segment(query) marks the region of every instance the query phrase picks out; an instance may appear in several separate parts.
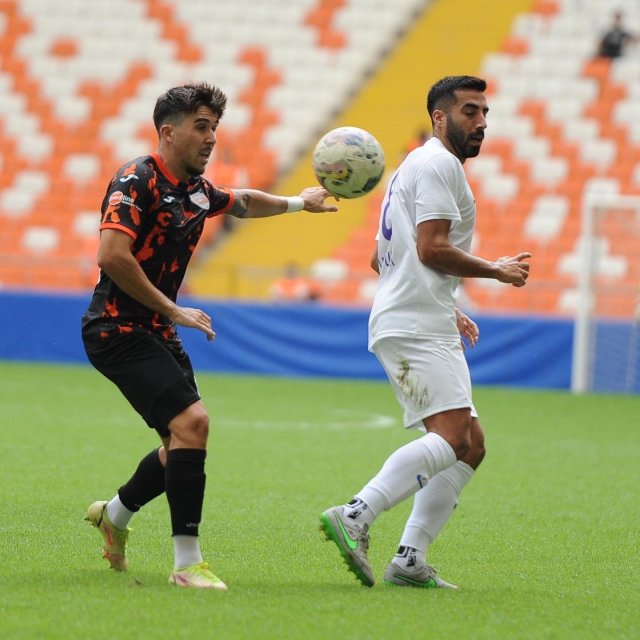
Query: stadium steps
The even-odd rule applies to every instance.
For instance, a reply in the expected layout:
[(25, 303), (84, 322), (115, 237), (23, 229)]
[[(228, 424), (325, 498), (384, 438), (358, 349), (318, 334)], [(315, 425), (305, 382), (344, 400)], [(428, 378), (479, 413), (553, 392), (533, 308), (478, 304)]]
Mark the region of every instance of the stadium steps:
[[(477, 199), (479, 214), (475, 252), (490, 258), (525, 250), (533, 251), (533, 275), (526, 288), (517, 291), (488, 280), (469, 280), (464, 288), (468, 307), (494, 312), (570, 314), (575, 311), (578, 249), (582, 200), (585, 190), (602, 190), (623, 195), (640, 195), (640, 132), (637, 103), (640, 87), (632, 68), (635, 63), (633, 53), (613, 62), (593, 58), (596, 33), (607, 26), (611, 15), (598, 3), (589, 4), (586, 16), (569, 12), (570, 6), (550, 1), (532, 3), (531, 10), (518, 15), (512, 30), (495, 53), (489, 53), (483, 61), (483, 75), (489, 78), (490, 126), (481, 157), (467, 162), (465, 167)], [(596, 301), (596, 311), (615, 317), (632, 317), (637, 309), (637, 274), (635, 254), (640, 237), (636, 217), (627, 215), (622, 223), (609, 223), (607, 217), (599, 232), (609, 251), (597, 268), (596, 279), (601, 291)], [(332, 255), (347, 262), (354, 277), (366, 279), (361, 266), (368, 263), (380, 200), (379, 192), (368, 199), (368, 217)], [(371, 286), (358, 288), (353, 302), (365, 302), (373, 290)], [(627, 2), (632, 23), (637, 10)]]
[[(499, 312), (573, 314), (577, 299), (577, 266), (582, 200), (586, 190), (624, 195), (640, 195), (640, 130), (635, 124), (639, 115), (635, 99), (640, 93), (640, 86), (631, 70), (633, 55), (612, 62), (593, 58), (595, 24), (604, 28), (610, 16), (594, 3), (586, 23), (561, 11), (561, 5), (551, 2), (535, 2), (530, 12), (519, 15), (512, 33), (505, 39), (498, 52), (486, 55), (482, 74), (489, 78), (489, 128), (481, 156), (464, 164), (476, 197), (479, 215), (474, 251), (488, 259), (528, 249), (533, 253), (533, 275), (526, 288), (517, 291), (489, 280), (470, 280), (465, 283), (465, 302), (472, 309)], [(598, 241), (608, 248), (597, 268), (596, 277), (600, 292), (595, 303), (596, 311), (615, 317), (633, 317), (638, 305), (638, 277), (635, 256), (640, 238), (638, 215), (609, 216), (600, 224)], [(357, 249), (369, 225), (372, 238), (378, 221), (374, 215), (354, 232), (347, 247), (341, 247), (333, 254), (348, 261), (365, 259), (366, 251)], [(570, 47), (574, 36), (578, 42), (575, 55), (558, 55), (558, 47)], [(373, 198), (370, 202), (373, 215), (380, 204)], [(551, 48), (551, 57), (545, 55), (545, 47)]]

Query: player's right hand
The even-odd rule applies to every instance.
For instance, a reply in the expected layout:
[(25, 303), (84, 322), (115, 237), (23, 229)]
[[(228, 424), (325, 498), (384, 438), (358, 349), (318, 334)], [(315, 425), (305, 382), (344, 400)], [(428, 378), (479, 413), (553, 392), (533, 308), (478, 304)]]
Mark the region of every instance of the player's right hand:
[(500, 258), (495, 262), (499, 266), (498, 281), (511, 284), (516, 287), (520, 287), (524, 286), (529, 275), (530, 264), (523, 261), (533, 256), (528, 252), (522, 252), (513, 257), (505, 256)]

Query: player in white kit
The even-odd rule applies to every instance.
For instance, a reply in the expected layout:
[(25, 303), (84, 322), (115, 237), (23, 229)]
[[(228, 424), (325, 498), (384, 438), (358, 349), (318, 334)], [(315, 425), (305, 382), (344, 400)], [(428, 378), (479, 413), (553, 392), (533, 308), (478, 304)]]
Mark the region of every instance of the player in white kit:
[(375, 579), (367, 558), (370, 527), (381, 512), (414, 495), (414, 506), (400, 540), (398, 550), (384, 573), (384, 582), (401, 586), (457, 588), (441, 579), (426, 561), (427, 550), (454, 510), (459, 495), (484, 457), (484, 436), (472, 400), (471, 383), (461, 335), (474, 347), (479, 335), (477, 325), (455, 306), (460, 278), (491, 278), (518, 287), (525, 285), (529, 272), (528, 251), (491, 261), (470, 254), (476, 214), (474, 198), (461, 166), (467, 158), (478, 156), (484, 136), (488, 111), (485, 80), (469, 76), (449, 76), (439, 81), (428, 91), (427, 106), (434, 134), (422, 146), (410, 152), (390, 180), (381, 208), (377, 247), (371, 265), (379, 274), (379, 281), (369, 320), (369, 346), (383, 366), (404, 413), (404, 425), (427, 433), (390, 454), (380, 471), (346, 504), (330, 508), (320, 515), (321, 530), (336, 544), (347, 565), (364, 586), (373, 586)]

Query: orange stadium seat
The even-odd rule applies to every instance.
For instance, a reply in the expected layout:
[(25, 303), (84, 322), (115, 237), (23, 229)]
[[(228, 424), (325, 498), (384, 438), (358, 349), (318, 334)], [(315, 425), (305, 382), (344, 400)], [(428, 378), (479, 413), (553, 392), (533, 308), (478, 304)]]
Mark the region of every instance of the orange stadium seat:
[[(0, 153), (4, 161), (0, 178), (0, 216), (3, 226), (0, 261), (0, 280), (3, 286), (33, 286), (54, 287), (60, 284), (85, 287), (94, 283), (82, 278), (55, 277), (56, 269), (65, 270), (68, 261), (84, 264), (85, 257), (78, 247), (83, 241), (69, 226), (78, 212), (93, 211), (97, 221), (100, 202), (110, 176), (124, 158), (117, 157), (113, 146), (100, 140), (100, 131), (106, 121), (119, 115), (128, 101), (138, 95), (144, 82), (150, 80), (156, 73), (151, 63), (143, 60), (118, 61), (118, 47), (110, 48), (115, 62), (124, 72), (117, 81), (106, 81), (97, 75), (80, 77), (77, 82), (78, 96), (88, 102), (90, 109), (87, 119), (64, 122), (55, 112), (54, 101), (45, 95), (44, 83), (32, 74), (28, 59), (17, 53), (21, 38), (35, 31), (39, 24), (38, 19), (24, 14), (25, 8), (18, 2), (4, 2), (0, 9), (7, 30), (1, 41), (3, 73), (11, 79), (10, 94), (23, 103), (28, 117), (38, 119), (40, 131), (49, 136), (53, 143), (48, 155), (39, 163), (20, 151), (11, 118), (4, 111), (0, 122)], [(280, 82), (279, 71), (269, 68), (254, 57), (251, 61), (258, 64), (254, 86), (247, 88), (247, 95), (260, 95), (248, 133), (253, 132), (253, 155), (247, 170), (255, 186), (264, 187), (273, 182), (277, 172), (275, 159), (261, 147), (261, 136), (278, 118), (277, 113), (265, 111), (266, 88)], [(159, 0), (149, 0), (146, 6), (149, 16), (162, 24), (162, 37), (174, 45), (178, 62), (196, 63), (201, 57), (200, 48), (189, 42), (187, 27), (176, 16), (173, 4)], [(29, 251), (20, 241), (30, 226), (54, 225), (67, 241), (59, 251), (48, 256), (48, 272), (33, 263), (33, 251), (40, 252), (45, 249), (36, 242)], [(97, 160), (97, 173), (89, 179), (79, 181), (77, 175), (66, 175), (67, 160), (89, 150)], [(44, 54), (56, 59), (72, 60), (81, 49), (77, 36), (54, 37)], [(49, 189), (36, 198), (18, 185), (21, 175), (36, 169), (49, 175)], [(207, 225), (204, 241), (212, 243), (220, 224), (217, 220)], [(155, 145), (155, 131), (147, 124), (138, 137)], [(217, 166), (223, 180), (233, 180), (238, 170), (221, 171)], [(22, 261), (22, 269), (12, 267), (16, 260)], [(148, 107), (144, 117), (151, 118)], [(37, 233), (27, 237), (38, 238)], [(11, 246), (11, 256), (6, 253)]]
[[(576, 118), (559, 118), (547, 96), (536, 92), (536, 77), (523, 78), (524, 97), (519, 103), (503, 93), (501, 70), (511, 78), (517, 65), (525, 70), (527, 59), (540, 54), (534, 35), (519, 33), (509, 37), (503, 44), (499, 58), (491, 57), (491, 76), (495, 83), (488, 101), (496, 100), (499, 108), (488, 134), (480, 158), (465, 165), (478, 205), (477, 243), (480, 254), (493, 258), (527, 248), (533, 252), (532, 265), (534, 278), (524, 290), (515, 293), (482, 281), (468, 281), (464, 289), (478, 309), (564, 313), (561, 298), (562, 291), (576, 289), (576, 276), (560, 269), (561, 257), (573, 255), (580, 230), (580, 217), (583, 192), (593, 179), (610, 178), (608, 185), (620, 194), (637, 193), (639, 185), (632, 182), (639, 151), (638, 144), (631, 141), (623, 117), (614, 118), (616, 104), (628, 96), (629, 88), (618, 76), (614, 80), (615, 63), (594, 59), (589, 56), (574, 65), (575, 74), (566, 78), (563, 100), (571, 99), (572, 86), (577, 88), (580, 102), (575, 109)], [(348, 263), (368, 264), (369, 252), (359, 248), (360, 237), (374, 237), (377, 221), (377, 203), (363, 233), (353, 233), (347, 244), (333, 253)], [(627, 227), (612, 222), (599, 231), (611, 239), (612, 265), (634, 264), (632, 248), (624, 244)], [(550, 31), (554, 20), (564, 9), (554, 0), (538, 0), (531, 9), (545, 20), (544, 34)], [(551, 209), (549, 202), (536, 209), (538, 200), (543, 194), (564, 203), (562, 212)], [(598, 89), (580, 83), (582, 77), (595, 81)], [(532, 122), (530, 138), (525, 131), (526, 119)], [(525, 120), (504, 120), (509, 113)], [(635, 234), (628, 245), (637, 245), (639, 235)], [(615, 309), (629, 311), (620, 301)], [(353, 265), (351, 273), (358, 274), (361, 270)], [(515, 62), (502, 64), (508, 58)], [(534, 63), (527, 68), (538, 69)], [(544, 73), (553, 74), (553, 68)]]
[[(268, 188), (301, 149), (291, 149), (291, 157), (281, 158), (277, 144), (268, 147), (268, 139), (301, 139), (302, 117), (290, 106), (320, 109), (322, 92), (315, 91), (311, 62), (322, 64), (350, 45), (347, 21), (337, 19), (350, 0), (317, 0), (295, 10), (298, 55), (304, 56), (304, 69), (289, 67), (283, 39), (254, 38), (257, 21), (274, 12), (287, 17), (294, 9), (278, 2), (255, 8), (256, 24), (239, 24), (233, 5), (227, 11), (239, 29), (237, 41), (220, 43), (204, 36), (200, 25), (188, 20), (191, 3), (147, 0), (135, 15), (133, 27), (150, 35), (149, 43), (132, 53), (127, 46), (110, 45), (111, 60), (95, 59), (76, 65), (97, 36), (67, 29), (58, 31), (26, 2), (1, 2), (0, 12), (4, 28), (0, 41), (2, 108), (0, 112), (0, 282), (3, 287), (86, 288), (95, 280), (95, 231), (84, 220), (97, 221), (106, 184), (127, 150), (138, 144), (142, 154), (157, 141), (148, 106), (168, 81), (189, 81), (195, 69), (222, 78), (236, 107), (219, 139), (223, 155), (214, 158), (207, 175), (220, 185)], [(606, 3), (588, 3), (589, 21), (572, 19), (572, 4), (552, 0), (534, 0), (530, 13), (521, 15), (498, 51), (487, 53), (483, 73), (489, 79), (490, 125), (481, 156), (464, 164), (478, 204), (478, 251), (490, 259), (529, 247), (534, 253), (531, 285), (514, 294), (485, 282), (467, 281), (465, 291), (478, 309), (563, 313), (575, 287), (575, 273), (561, 271), (575, 253), (584, 189), (595, 180), (621, 194), (640, 194), (640, 86), (633, 60), (605, 61), (594, 57), (593, 25), (605, 25), (610, 18)], [(324, 284), (328, 301), (362, 303), (370, 294), (371, 271), (369, 265), (384, 188), (369, 197), (363, 226), (328, 256), (347, 265), (343, 277)], [(599, 231), (607, 236), (611, 264), (627, 264), (626, 273), (615, 280), (628, 289), (638, 282), (636, 231), (631, 235), (624, 223), (611, 219)], [(64, 63), (64, 73), (39, 74), (26, 44), (36, 35), (44, 44), (32, 54), (54, 65)], [(51, 79), (64, 80), (80, 106), (65, 113)], [(214, 244), (223, 220), (214, 218), (206, 228), (203, 244)], [(629, 311), (623, 297), (612, 292), (610, 305), (620, 313)], [(310, 100), (299, 86), (307, 81), (316, 100)], [(556, 211), (544, 197), (567, 203)], [(199, 12), (215, 11), (208, 3), (198, 3)], [(324, 123), (337, 108), (328, 102)], [(104, 135), (105, 127), (114, 125), (117, 135)], [(306, 51), (310, 39), (321, 54)], [(286, 126), (296, 131), (285, 136)]]
[[(378, 58), (374, 45), (388, 41), (391, 31), (382, 20), (376, 28), (389, 31), (383, 39), (370, 30), (372, 37), (351, 47), (350, 58), (338, 50), (349, 48), (348, 21), (338, 21), (338, 13), (360, 0), (320, 0), (302, 7), (286, 2), (251, 2), (245, 0), (223, 7), (196, 0), (174, 3), (167, 0), (148, 0), (144, 3), (116, 0), (129, 7), (124, 30), (118, 11), (107, 11), (102, 4), (93, 4), (70, 22), (62, 7), (51, 7), (44, 15), (35, 4), (16, 1), (0, 3), (0, 12), (6, 38), (2, 38), (2, 102), (13, 101), (12, 110), (1, 109), (0, 152), (4, 160), (0, 181), (0, 219), (16, 231), (2, 236), (13, 241), (11, 251), (0, 254), (0, 276), (4, 286), (83, 286), (84, 279), (55, 278), (54, 270), (67, 270), (69, 260), (83, 266), (89, 253), (81, 248), (87, 241), (78, 219), (97, 221), (103, 192), (116, 167), (136, 154), (148, 152), (157, 140), (150, 121), (152, 102), (168, 84), (187, 81), (204, 75), (226, 90), (233, 105), (220, 136), (221, 157), (214, 157), (207, 175), (222, 185), (268, 188), (302, 150), (301, 145), (332, 115), (353, 90), (349, 65)], [(39, 266), (39, 257), (45, 258), (44, 234), (30, 233), (28, 247), (21, 242), (29, 227), (50, 227), (57, 231), (58, 245), (49, 247), (46, 259), (50, 273)], [(36, 190), (21, 187), (32, 173), (47, 176), (46, 186)], [(206, 228), (203, 243), (214, 243), (222, 221), (214, 218)], [(325, 85), (319, 86), (316, 70), (325, 70)], [(341, 79), (334, 70), (327, 76), (329, 66), (344, 70)], [(23, 136), (23, 121), (34, 130)], [(21, 261), (24, 271), (12, 268), (15, 261)], [(282, 151), (285, 137), (290, 142), (286, 154)], [(402, 11), (411, 12), (411, 0)], [(353, 78), (364, 72), (356, 69)]]
[(344, 47), (347, 38), (345, 33), (335, 28), (333, 24), (336, 11), (345, 5), (346, 0), (318, 0), (317, 4), (309, 10), (305, 17), (305, 24), (315, 27), (318, 31), (317, 42), (318, 46), (330, 49), (338, 49)]
[(557, 0), (535, 0), (532, 8), (532, 12), (547, 16), (552, 16), (558, 13), (559, 9), (559, 5)]

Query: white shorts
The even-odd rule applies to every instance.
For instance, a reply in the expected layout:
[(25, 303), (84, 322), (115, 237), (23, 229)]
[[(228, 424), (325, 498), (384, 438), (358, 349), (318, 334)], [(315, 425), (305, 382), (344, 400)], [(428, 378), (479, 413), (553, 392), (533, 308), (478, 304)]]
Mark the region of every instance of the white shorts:
[(448, 340), (428, 340), (399, 337), (380, 338), (371, 348), (384, 368), (398, 400), (404, 411), (404, 424), (406, 428), (422, 427), (424, 418), (449, 410), (463, 408), (470, 408), (472, 417), (478, 417), (472, 402), (471, 380), (468, 365), (466, 361), (460, 339)]

